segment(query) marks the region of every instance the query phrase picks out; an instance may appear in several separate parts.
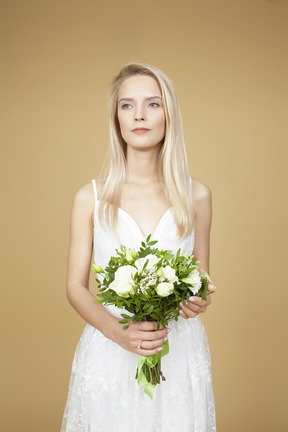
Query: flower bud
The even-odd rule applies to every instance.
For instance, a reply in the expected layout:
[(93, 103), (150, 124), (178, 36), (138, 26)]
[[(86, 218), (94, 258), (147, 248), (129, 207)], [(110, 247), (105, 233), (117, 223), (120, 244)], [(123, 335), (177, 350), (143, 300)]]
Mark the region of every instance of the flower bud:
[(159, 268), (157, 272), (157, 276), (161, 277), (162, 275), (163, 277), (163, 268), (161, 268), (163, 267)]
[(132, 250), (127, 248), (126, 251), (126, 259), (128, 262), (132, 262), (134, 258), (133, 257), (133, 251), (130, 251)]
[(102, 273), (105, 271), (102, 269), (103, 268), (94, 264), (92, 265), (92, 269), (95, 273), (99, 274), (97, 273)]

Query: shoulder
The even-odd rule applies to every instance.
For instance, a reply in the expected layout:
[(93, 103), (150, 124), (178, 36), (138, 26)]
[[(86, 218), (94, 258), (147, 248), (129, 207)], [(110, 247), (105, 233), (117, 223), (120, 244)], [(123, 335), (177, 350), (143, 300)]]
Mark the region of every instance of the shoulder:
[[(90, 182), (78, 189), (74, 196), (73, 204), (77, 206), (81, 206), (82, 208), (89, 209), (94, 212), (95, 202), (95, 197), (92, 182)], [(103, 188), (105, 181), (105, 179), (96, 179), (97, 197), (101, 196)]]
[(196, 215), (200, 209), (211, 209), (212, 194), (210, 188), (206, 185), (198, 180), (197, 180), (193, 178), (192, 181), (192, 196), (193, 208)]
[(89, 184), (86, 184), (79, 189), (78, 189), (74, 195), (74, 202), (80, 203), (85, 205), (91, 204), (91, 201), (92, 203), (94, 199), (94, 195), (92, 183), (87, 183)]
[(91, 182), (90, 182), (78, 189), (74, 195), (72, 209), (72, 214), (76, 214), (81, 215), (86, 219), (86, 217), (90, 219), (91, 218), (93, 218), (95, 205), (95, 199), (94, 195), (93, 186)]
[(211, 191), (208, 186), (198, 180), (197, 180), (193, 178), (192, 181), (192, 197), (194, 201), (200, 201), (211, 200), (211, 195), (212, 197)]

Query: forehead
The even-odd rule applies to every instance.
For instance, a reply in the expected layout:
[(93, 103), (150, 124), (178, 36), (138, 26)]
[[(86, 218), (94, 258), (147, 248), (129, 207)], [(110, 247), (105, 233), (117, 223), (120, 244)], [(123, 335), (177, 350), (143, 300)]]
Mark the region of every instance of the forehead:
[(125, 97), (130, 98), (138, 97), (161, 96), (161, 91), (157, 82), (156, 79), (150, 76), (141, 75), (137, 75), (125, 79), (120, 86), (118, 94), (118, 99)]

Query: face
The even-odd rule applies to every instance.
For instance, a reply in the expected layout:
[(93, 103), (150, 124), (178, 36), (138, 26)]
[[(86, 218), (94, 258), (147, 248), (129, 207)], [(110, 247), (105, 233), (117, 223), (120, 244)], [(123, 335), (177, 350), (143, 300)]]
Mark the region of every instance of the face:
[(165, 118), (164, 107), (159, 86), (157, 82), (153, 77), (140, 75), (136, 75), (128, 78), (121, 84), (118, 94), (118, 118), (122, 137), (127, 144), (127, 146), (131, 146), (140, 149), (145, 149), (157, 146), (160, 147), (165, 136)]

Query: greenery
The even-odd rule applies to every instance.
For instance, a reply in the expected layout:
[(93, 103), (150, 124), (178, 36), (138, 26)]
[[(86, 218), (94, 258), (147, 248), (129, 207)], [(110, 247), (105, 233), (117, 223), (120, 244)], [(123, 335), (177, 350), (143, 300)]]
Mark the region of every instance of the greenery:
[[(198, 271), (197, 267), (199, 263), (197, 259), (187, 253), (182, 256), (180, 248), (175, 255), (169, 250), (160, 250), (154, 247), (157, 241), (150, 241), (152, 235), (149, 235), (138, 251), (129, 249), (122, 245), (116, 251), (116, 255), (110, 258), (108, 265), (104, 270), (99, 266), (93, 265), (93, 271), (102, 276), (103, 280), (96, 279), (100, 287), (98, 298), (94, 303), (102, 303), (106, 305), (113, 305), (127, 312), (121, 314), (122, 319), (118, 322), (123, 325), (123, 329), (127, 330), (131, 322), (144, 321), (152, 321), (157, 322), (157, 330), (161, 325), (166, 328), (170, 319), (178, 320), (181, 302), (184, 306), (191, 296), (201, 296), (206, 301), (208, 285), (211, 280), (208, 274), (203, 271)], [(135, 377), (138, 381), (138, 386), (144, 386), (145, 391), (152, 400), (156, 385), (160, 383), (160, 377), (165, 380), (161, 368), (161, 358), (169, 352), (168, 339), (162, 346), (162, 351), (152, 356), (138, 356), (138, 366)]]
[[(178, 320), (181, 301), (184, 305), (192, 295), (201, 297), (206, 300), (207, 291), (210, 280), (209, 275), (202, 271), (200, 272), (201, 282), (201, 287), (197, 293), (193, 294), (191, 291), (192, 286), (184, 281), (191, 273), (197, 271), (197, 267), (198, 261), (194, 257), (187, 254), (181, 255), (180, 248), (174, 256), (170, 250), (160, 250), (153, 247), (158, 241), (150, 241), (151, 235), (146, 238), (146, 242), (142, 242), (139, 251), (131, 250), (121, 244), (120, 251), (116, 249), (116, 256), (111, 257), (108, 265), (104, 270), (100, 267), (96, 265), (92, 266), (94, 272), (103, 275), (103, 281), (96, 279), (100, 287), (100, 292), (95, 303), (102, 303), (106, 305), (114, 305), (131, 313), (131, 316), (125, 313), (121, 314), (122, 318), (120, 322), (123, 326), (124, 331), (128, 328), (131, 322), (144, 321), (154, 321), (158, 323), (158, 329), (161, 323), (164, 328), (168, 326), (168, 321), (172, 319)], [(141, 271), (138, 270), (132, 277), (135, 292), (127, 297), (123, 297), (108, 286), (114, 281), (116, 271), (123, 266), (135, 266), (135, 262), (140, 258), (144, 258), (148, 256), (155, 255), (159, 260), (153, 267), (152, 271), (147, 268), (149, 262), (148, 258)], [(163, 279), (163, 275), (161, 279), (161, 269), (169, 266), (175, 270), (177, 281), (173, 283), (174, 288), (170, 295), (160, 297), (155, 288)], [(149, 284), (153, 278), (155, 283), (146, 286), (144, 290), (138, 288), (145, 283), (145, 278)], [(169, 282), (166, 278), (164, 281)]]

